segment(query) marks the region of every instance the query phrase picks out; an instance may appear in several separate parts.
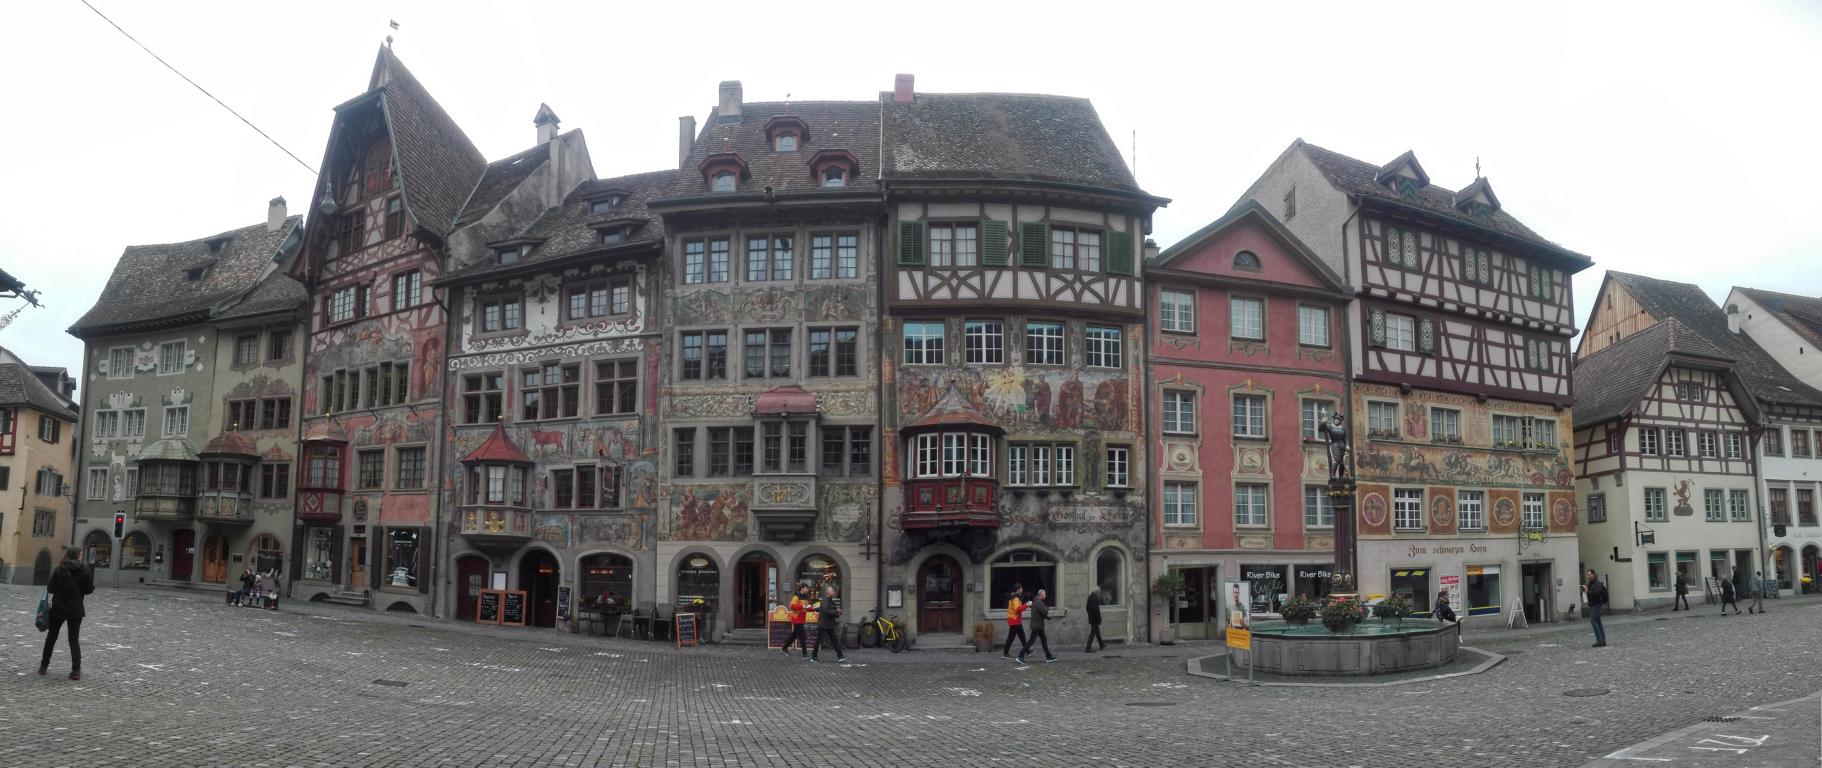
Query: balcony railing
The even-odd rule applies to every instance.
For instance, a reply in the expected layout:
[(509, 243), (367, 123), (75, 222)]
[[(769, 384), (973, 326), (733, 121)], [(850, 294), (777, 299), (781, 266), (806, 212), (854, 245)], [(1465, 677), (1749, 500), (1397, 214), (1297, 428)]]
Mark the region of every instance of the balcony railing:
[(816, 475), (807, 473), (756, 475), (753, 480), (751, 511), (761, 530), (762, 537), (769, 540), (793, 541), (803, 538), (815, 521), (818, 508), (818, 485)]
[(513, 507), (483, 506), (466, 506), (461, 509), (457, 522), (459, 534), (475, 542), (509, 543), (516, 544), (528, 541), (532, 536), (531, 513), (528, 509)]
[(181, 496), (150, 496), (141, 494), (135, 501), (135, 518), (145, 520), (170, 521), (187, 521), (193, 519), (196, 501), (193, 497)]
[(988, 478), (960, 477), (910, 480), (904, 483), (905, 509), (901, 518), (901, 529), (910, 530), (954, 527), (999, 528), (1000, 521), (997, 505), (999, 485), (996, 480)]
[(227, 495), (205, 495), (197, 502), (196, 519), (200, 521), (222, 524), (250, 524), (253, 520), (253, 502), (250, 496), (233, 494)]

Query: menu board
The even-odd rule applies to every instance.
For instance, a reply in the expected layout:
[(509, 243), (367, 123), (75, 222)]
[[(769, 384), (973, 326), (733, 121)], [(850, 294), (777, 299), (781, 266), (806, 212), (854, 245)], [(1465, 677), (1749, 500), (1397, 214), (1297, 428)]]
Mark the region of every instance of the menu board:
[(771, 611), (768, 615), (768, 649), (781, 649), (789, 640), (792, 627), (788, 608), (781, 606)]
[(475, 622), (486, 624), (496, 624), (500, 623), (501, 600), (504, 593), (499, 590), (481, 590), (477, 596), (476, 617)]
[(572, 588), (566, 585), (564, 586), (559, 586), (557, 593), (557, 603), (556, 610), (558, 619), (564, 621), (570, 620), (571, 614), (571, 605)]
[(526, 625), (526, 610), (528, 593), (524, 591), (505, 591), (502, 605), (500, 623), (504, 625), (522, 626)]
[(676, 646), (679, 647), (699, 645), (701, 641), (695, 613), (676, 613), (674, 619)]

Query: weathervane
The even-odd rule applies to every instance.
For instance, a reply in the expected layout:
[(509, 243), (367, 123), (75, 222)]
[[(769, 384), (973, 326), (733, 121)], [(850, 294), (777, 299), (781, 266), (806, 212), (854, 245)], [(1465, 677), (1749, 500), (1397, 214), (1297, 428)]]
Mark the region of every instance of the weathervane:
[[(389, 20), (389, 25), (391, 30), (396, 31), (400, 29), (400, 24), (395, 20)], [(394, 39), (392, 35), (386, 35), (385, 40), (388, 49), (391, 48)]]

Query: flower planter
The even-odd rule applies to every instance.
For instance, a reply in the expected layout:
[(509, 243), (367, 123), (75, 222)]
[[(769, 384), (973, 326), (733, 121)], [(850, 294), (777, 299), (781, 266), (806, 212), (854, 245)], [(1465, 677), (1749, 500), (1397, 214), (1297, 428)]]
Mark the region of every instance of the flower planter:
[(1338, 622), (1323, 621), (1323, 626), (1333, 633), (1340, 634), (1351, 633), (1356, 624), (1354, 621)]

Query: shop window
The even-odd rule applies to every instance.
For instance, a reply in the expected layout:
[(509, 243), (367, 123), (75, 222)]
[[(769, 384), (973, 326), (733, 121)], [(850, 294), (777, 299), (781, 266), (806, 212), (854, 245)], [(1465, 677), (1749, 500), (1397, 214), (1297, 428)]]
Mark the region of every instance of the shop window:
[[(1470, 566), (1466, 567), (1465, 579), (1467, 615), (1471, 616), (1499, 614), (1501, 609), (1500, 566)], [(1453, 596), (1455, 600), (1462, 596)]]
[(1298, 595), (1318, 600), (1328, 596), (1332, 582), (1332, 566), (1325, 564), (1320, 565), (1299, 565), (1293, 566), (1295, 573), (1294, 587)]
[(1393, 568), (1390, 572), (1390, 592), (1404, 596), (1408, 600), (1412, 608), (1414, 616), (1428, 616), (1432, 608), (1432, 597), (1428, 569), (1419, 568), (1415, 569)]
[(1277, 613), (1286, 597), (1287, 578), (1286, 573), (1288, 566), (1277, 564), (1264, 565), (1254, 564), (1241, 564), (1240, 569), (1242, 577), (1249, 585), (1251, 603), (1250, 610), (1252, 614)]
[(990, 566), (990, 577), (988, 609), (1003, 612), (1015, 584), (1021, 585), (1027, 597), (1034, 596), (1039, 589), (1048, 590), (1047, 603), (1052, 606), (1064, 605), (1056, 579), (1056, 562), (1048, 555), (1032, 550), (1014, 550), (997, 557)]
[(386, 532), (386, 547), (383, 585), (401, 588), (416, 588), (419, 582), (419, 564), (420, 528), (388, 528)]
[(332, 579), (336, 569), (336, 555), (339, 545), (338, 528), (314, 527), (309, 529), (304, 551), (304, 565), (303, 578), (327, 582)]
[(676, 598), (678, 605), (691, 605), (697, 600), (702, 600), (709, 610), (713, 610), (718, 601), (719, 585), (719, 568), (711, 558), (704, 554), (696, 553), (684, 557), (678, 568)]
[(1124, 605), (1124, 557), (1118, 549), (1110, 547), (1104, 549), (1097, 555), (1095, 563), (1096, 585), (1101, 591), (1104, 606), (1117, 606)]
[(795, 588), (809, 587), (813, 593), (820, 596), (823, 585), (835, 586), (837, 596), (844, 594), (840, 566), (832, 560), (822, 555), (811, 555), (804, 558), (797, 566)]
[(152, 549), (149, 536), (143, 532), (136, 531), (127, 534), (122, 542), (120, 567), (125, 570), (148, 570), (152, 564)]
[(1694, 551), (1678, 551), (1676, 555), (1676, 566), (1677, 574), (1683, 577), (1693, 592), (1700, 592), (1702, 584), (1698, 560), (1698, 553)]
[(96, 530), (89, 533), (84, 540), (84, 561), (93, 568), (107, 568), (111, 566), (112, 548), (112, 538), (103, 531)]
[(585, 603), (599, 607), (615, 607), (624, 608), (630, 605), (633, 594), (634, 565), (631, 559), (617, 554), (598, 554), (583, 558), (580, 564), (581, 580), (581, 598)]

